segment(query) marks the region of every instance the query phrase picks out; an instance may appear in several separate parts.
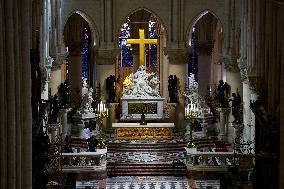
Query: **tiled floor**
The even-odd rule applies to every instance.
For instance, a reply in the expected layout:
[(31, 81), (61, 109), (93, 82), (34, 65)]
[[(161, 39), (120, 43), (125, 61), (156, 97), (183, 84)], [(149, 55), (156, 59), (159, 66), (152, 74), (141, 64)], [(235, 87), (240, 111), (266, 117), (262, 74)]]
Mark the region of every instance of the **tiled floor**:
[(199, 189), (206, 189), (209, 185), (213, 189), (220, 189), (220, 182), (217, 180), (190, 180), (185, 177), (155, 177), (149, 176), (151, 177), (119, 177), (107, 178), (106, 180), (96, 181), (76, 181), (76, 189), (86, 189), (90, 188), (95, 189), (192, 189), (190, 188)]

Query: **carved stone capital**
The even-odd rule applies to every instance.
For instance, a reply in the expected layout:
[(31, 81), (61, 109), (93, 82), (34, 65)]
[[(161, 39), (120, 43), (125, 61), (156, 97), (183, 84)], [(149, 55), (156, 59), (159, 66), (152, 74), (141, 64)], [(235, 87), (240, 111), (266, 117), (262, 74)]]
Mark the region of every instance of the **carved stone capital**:
[(247, 84), (249, 83), (248, 81), (247, 66), (246, 58), (242, 58), (238, 59), (238, 65), (240, 72), (241, 76), (241, 80), (242, 82)]
[(62, 68), (61, 67), (61, 66), (64, 62), (65, 64), (66, 59), (68, 55), (68, 53), (66, 52), (64, 53), (60, 53), (56, 54), (56, 57), (54, 57), (54, 61), (52, 65), (52, 71), (54, 71)]
[(167, 54), (170, 63), (177, 64), (183, 64), (187, 63), (188, 53), (189, 50), (186, 48), (174, 48), (166, 47), (165, 49), (164, 47), (164, 52), (166, 56)]
[(238, 72), (240, 71), (238, 66), (237, 59), (237, 58), (232, 56), (226, 55), (220, 55), (220, 61), (223, 65), (224, 64), (226, 70), (230, 72)]
[(117, 56), (118, 56), (121, 51), (121, 49), (119, 48), (100, 48), (95, 50), (95, 55), (97, 59), (97, 64), (102, 65), (115, 64)]

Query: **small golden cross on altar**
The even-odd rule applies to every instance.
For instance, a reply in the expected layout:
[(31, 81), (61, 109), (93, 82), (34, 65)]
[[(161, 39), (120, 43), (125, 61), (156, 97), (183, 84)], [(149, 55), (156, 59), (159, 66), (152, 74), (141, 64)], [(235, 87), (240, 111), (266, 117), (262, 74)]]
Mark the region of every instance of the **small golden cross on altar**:
[(145, 61), (145, 44), (157, 44), (157, 39), (145, 39), (144, 30), (145, 29), (139, 29), (139, 39), (128, 39), (126, 40), (126, 44), (138, 44), (139, 46), (139, 66), (144, 65)]

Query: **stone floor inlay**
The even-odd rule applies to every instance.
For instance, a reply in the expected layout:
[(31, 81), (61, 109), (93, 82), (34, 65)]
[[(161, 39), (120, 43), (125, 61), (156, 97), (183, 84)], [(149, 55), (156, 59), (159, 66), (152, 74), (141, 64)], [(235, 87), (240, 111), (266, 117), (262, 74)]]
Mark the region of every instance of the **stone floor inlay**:
[(197, 180), (190, 184), (189, 179), (185, 177), (177, 177), (167, 176), (159, 177), (149, 176), (145, 176), (135, 177), (127, 176), (125, 177), (119, 177), (107, 178), (106, 180), (82, 181), (76, 181), (76, 188), (79, 189), (91, 188), (94, 189), (192, 189), (190, 188), (199, 189), (204, 189), (207, 187), (212, 187), (212, 189), (220, 189), (220, 180)]

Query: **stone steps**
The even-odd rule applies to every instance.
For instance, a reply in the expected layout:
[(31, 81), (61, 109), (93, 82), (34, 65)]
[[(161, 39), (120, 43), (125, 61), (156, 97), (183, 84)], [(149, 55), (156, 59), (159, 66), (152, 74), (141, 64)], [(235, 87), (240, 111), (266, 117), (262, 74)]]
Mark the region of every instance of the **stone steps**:
[(107, 169), (107, 174), (110, 176), (171, 176), (173, 175), (182, 176), (186, 175), (186, 165), (180, 165), (179, 171), (173, 168), (173, 160), (177, 158), (176, 155), (185, 151), (184, 147), (186, 146), (186, 142), (172, 142), (166, 141), (160, 142), (160, 141), (155, 143), (139, 142), (119, 142), (121, 143), (109, 142), (107, 143), (108, 149), (107, 162), (108, 160)]
[(173, 168), (173, 164), (145, 164), (115, 163), (111, 163), (107, 165), (107, 172), (108, 176), (173, 176), (171, 175), (178, 176), (185, 176), (186, 174), (186, 168), (185, 166), (181, 166), (178, 170)]

